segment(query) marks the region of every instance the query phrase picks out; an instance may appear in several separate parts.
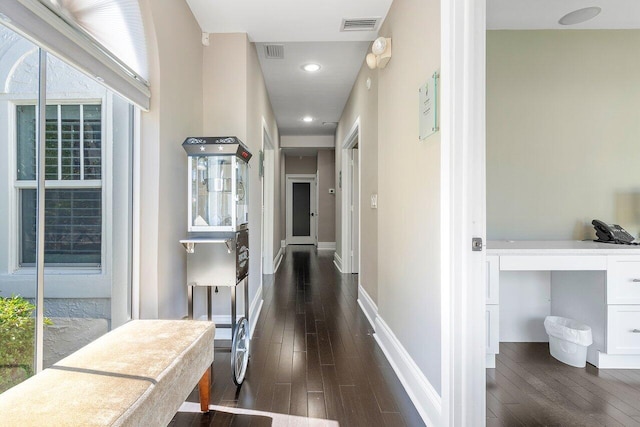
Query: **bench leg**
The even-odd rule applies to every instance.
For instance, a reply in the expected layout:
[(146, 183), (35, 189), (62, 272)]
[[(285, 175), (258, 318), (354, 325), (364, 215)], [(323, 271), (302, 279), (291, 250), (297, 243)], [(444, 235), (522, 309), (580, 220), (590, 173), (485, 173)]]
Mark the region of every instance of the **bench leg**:
[(211, 379), (211, 369), (212, 368), (208, 367), (199, 382), (199, 394), (201, 410), (203, 412), (208, 412), (209, 410), (210, 395)]

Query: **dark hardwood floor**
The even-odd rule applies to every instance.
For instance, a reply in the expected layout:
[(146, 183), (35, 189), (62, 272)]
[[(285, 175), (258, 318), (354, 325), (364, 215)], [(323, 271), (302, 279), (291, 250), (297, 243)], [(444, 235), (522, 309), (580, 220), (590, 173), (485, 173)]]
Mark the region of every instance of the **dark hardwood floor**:
[(487, 369), (487, 426), (640, 426), (640, 370), (600, 370), (588, 364), (586, 368), (576, 368), (563, 364), (550, 356), (547, 343), (500, 343), (500, 353), (497, 358), (496, 369)]
[[(235, 388), (231, 376), (229, 351), (216, 351), (211, 401), (214, 410), (207, 414), (198, 413), (198, 404), (184, 404), (169, 426), (424, 426), (423, 422), (384, 355), (372, 336), (373, 331), (357, 303), (357, 275), (341, 275), (333, 264), (333, 251), (315, 251), (314, 246), (289, 246), (278, 272), (264, 283), (263, 295), (264, 303), (251, 344), (251, 357), (245, 381), (241, 388)], [(187, 402), (198, 402), (196, 389)]]

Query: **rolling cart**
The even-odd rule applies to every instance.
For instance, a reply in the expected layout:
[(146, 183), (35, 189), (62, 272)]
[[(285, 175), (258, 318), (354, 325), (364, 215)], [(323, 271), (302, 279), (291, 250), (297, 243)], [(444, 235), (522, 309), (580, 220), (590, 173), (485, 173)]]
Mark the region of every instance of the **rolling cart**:
[[(188, 137), (182, 145), (187, 153), (189, 174), (188, 187), (188, 233), (188, 238), (179, 241), (187, 251), (187, 271), (188, 317), (193, 319), (194, 289), (206, 288), (208, 320), (212, 320), (213, 309), (212, 304), (213, 293), (220, 288), (230, 288), (231, 323), (215, 325), (219, 327), (230, 327), (232, 332), (231, 365), (234, 383), (239, 387), (243, 382), (249, 360), (250, 348), (248, 273), (249, 261), (248, 214), (248, 162), (252, 155), (243, 143), (235, 137)], [(237, 319), (236, 289), (239, 284), (244, 285), (244, 312), (242, 317)]]
[[(239, 386), (243, 382), (249, 360), (250, 339), (249, 324), (248, 259), (248, 230), (243, 230), (236, 233), (236, 239), (193, 238), (180, 241), (188, 253), (187, 260), (188, 318), (193, 320), (194, 306), (193, 296), (195, 287), (205, 288), (207, 297), (207, 320), (212, 321), (212, 302), (214, 290), (219, 287), (228, 287), (230, 291), (230, 302), (231, 324), (215, 324), (221, 328), (231, 328), (232, 333), (231, 356), (231, 366), (234, 383)], [(237, 320), (237, 308), (236, 287), (242, 283), (244, 288), (244, 311), (242, 317)]]

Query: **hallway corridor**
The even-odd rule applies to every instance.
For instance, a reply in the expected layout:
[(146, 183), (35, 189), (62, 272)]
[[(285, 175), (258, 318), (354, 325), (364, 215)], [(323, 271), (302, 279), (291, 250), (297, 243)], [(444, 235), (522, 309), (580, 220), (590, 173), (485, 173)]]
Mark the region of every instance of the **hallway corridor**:
[[(263, 294), (264, 304), (253, 336), (250, 361), (244, 385), (238, 391), (231, 380), (230, 352), (216, 349), (211, 402), (216, 409), (207, 414), (197, 413), (199, 405), (186, 403), (169, 425), (177, 427), (194, 426), (423, 426), (423, 422), (372, 335), (372, 329), (357, 303), (357, 275), (339, 274), (333, 263), (333, 251), (319, 252), (312, 246), (289, 246), (278, 272), (273, 276), (265, 276)], [(189, 397), (188, 402), (198, 402), (197, 390)], [(219, 346), (229, 343), (215, 342)]]

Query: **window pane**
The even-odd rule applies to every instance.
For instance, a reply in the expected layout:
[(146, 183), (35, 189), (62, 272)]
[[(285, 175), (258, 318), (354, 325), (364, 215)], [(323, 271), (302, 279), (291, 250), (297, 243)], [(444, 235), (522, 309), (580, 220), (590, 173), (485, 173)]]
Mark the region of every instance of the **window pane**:
[(58, 180), (58, 160), (59, 156), (58, 152), (59, 148), (58, 135), (58, 107), (54, 105), (46, 106), (46, 127), (45, 125), (46, 133), (46, 143), (45, 166), (45, 180)]
[[(69, 265), (92, 264), (99, 265), (101, 261), (102, 201), (102, 189), (47, 189), (45, 195), (45, 264), (65, 264)], [(36, 211), (36, 191), (32, 189), (21, 190), (22, 214), (21, 241), (21, 265), (35, 264), (36, 246), (35, 221)]]
[(101, 105), (84, 105), (84, 118), (83, 126), (84, 138), (84, 180), (101, 179), (101, 147), (102, 130)]
[[(0, 318), (0, 393), (21, 382), (34, 374), (35, 369), (33, 365), (35, 352), (34, 339), (35, 334), (34, 299), (36, 292), (36, 273), (12, 274), (15, 267), (8, 262), (19, 258), (19, 250), (12, 236), (19, 213), (11, 189), (16, 181), (35, 180), (35, 143), (36, 109), (35, 105), (16, 105), (26, 99), (29, 103), (35, 104), (38, 79), (37, 54), (37, 47), (23, 37), (0, 25), (0, 50), (2, 58), (1, 65), (3, 75), (0, 104), (0, 108), (3, 112), (3, 119), (0, 128), (0, 236)], [(15, 112), (15, 123), (9, 125), (5, 118), (14, 116), (11, 112)], [(16, 169), (15, 175), (9, 175), (6, 171)], [(34, 56), (26, 56), (25, 52), (34, 52)]]
[(310, 216), (311, 212), (310, 207), (310, 183), (294, 182), (293, 186), (292, 203), (293, 207), (292, 218), (292, 236), (310, 236), (311, 232), (310, 225)]
[(61, 108), (61, 142), (62, 150), (61, 154), (62, 172), (62, 180), (81, 180), (80, 169), (81, 160), (80, 157), (80, 105), (63, 105)]
[(17, 123), (17, 180), (36, 180), (35, 157), (35, 141), (36, 131), (35, 106), (31, 105), (20, 105), (16, 107)]

